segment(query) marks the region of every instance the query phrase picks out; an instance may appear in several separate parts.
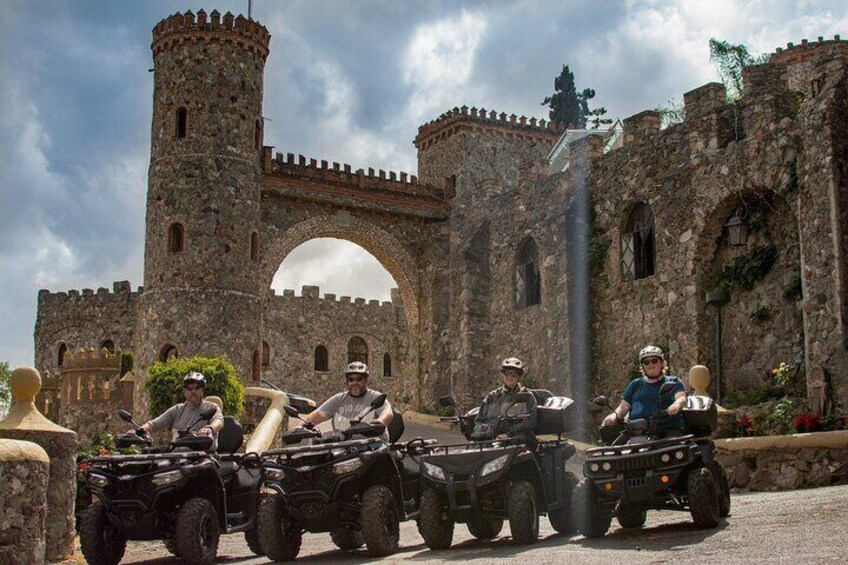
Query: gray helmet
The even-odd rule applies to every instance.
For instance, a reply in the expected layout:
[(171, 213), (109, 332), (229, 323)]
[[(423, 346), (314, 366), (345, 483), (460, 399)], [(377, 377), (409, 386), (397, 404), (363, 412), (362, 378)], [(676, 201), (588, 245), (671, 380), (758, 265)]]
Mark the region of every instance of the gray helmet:
[(517, 358), (511, 357), (503, 360), (501, 364), (501, 371), (511, 370), (516, 371), (520, 374), (523, 374), (524, 370), (524, 364), (521, 360)]
[(183, 385), (192, 384), (199, 384), (205, 388), (206, 384), (205, 376), (202, 373), (193, 371), (186, 374), (183, 378)]
[(662, 349), (656, 346), (652, 345), (648, 345), (641, 350), (639, 354), (639, 362), (647, 358), (656, 357), (664, 361), (664, 355)]
[(345, 372), (345, 376), (352, 374), (363, 374), (367, 376), (369, 375), (369, 371), (368, 366), (364, 363), (358, 361), (354, 361), (349, 364)]

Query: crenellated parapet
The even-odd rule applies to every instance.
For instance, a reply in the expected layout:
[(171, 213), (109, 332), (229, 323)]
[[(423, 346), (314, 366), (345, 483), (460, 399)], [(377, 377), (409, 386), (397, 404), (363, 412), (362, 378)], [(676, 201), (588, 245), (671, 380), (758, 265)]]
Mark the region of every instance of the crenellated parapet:
[(281, 191), (287, 195), (313, 200), (331, 199), (335, 201), (346, 198), (353, 207), (373, 207), (398, 211), (403, 211), (427, 217), (443, 217), (446, 213), (445, 195), (443, 189), (419, 182), (417, 177), (404, 172), (400, 172), (360, 168), (354, 171), (351, 165), (310, 158), (300, 155), (278, 152), (272, 160), (269, 155), (271, 148), (265, 147), (267, 157), (264, 167), (263, 190)]
[(38, 297), (39, 304), (50, 302), (51, 305), (58, 306), (64, 303), (77, 301), (96, 297), (99, 299), (113, 299), (117, 298), (121, 299), (132, 300), (138, 297), (143, 291), (143, 287), (138, 287), (137, 291), (133, 292), (129, 281), (117, 281), (113, 283), (112, 291), (102, 286), (96, 290), (89, 288), (79, 289), (75, 289), (59, 292), (52, 292), (46, 289), (39, 290)]
[(481, 108), (463, 106), (454, 108), (444, 113), (437, 118), (419, 127), (418, 134), (413, 143), (419, 151), (423, 150), (462, 131), (469, 131), (486, 135), (551, 144), (555, 143), (566, 129), (565, 125), (523, 116), (508, 115), (504, 112), (499, 113)]
[(264, 26), (253, 20), (240, 15), (236, 17), (228, 11), (223, 16), (215, 9), (209, 15), (203, 10), (199, 10), (196, 16), (190, 11), (183, 13), (176, 13), (160, 21), (153, 29), (153, 42), (151, 46), (154, 56), (179, 44), (187, 41), (194, 42), (204, 41), (233, 43), (257, 54), (265, 61), (269, 53), (270, 34)]
[(389, 313), (394, 312), (396, 302), (401, 298), (397, 289), (392, 289), (392, 301), (382, 301), (374, 299), (354, 298), (347, 296), (338, 296), (332, 293), (324, 293), (322, 298), (319, 286), (309, 285), (304, 285), (301, 290), (301, 295), (296, 297), (294, 289), (285, 289), (282, 294), (273, 294), (272, 301), (279, 305), (289, 304), (313, 308), (320, 304), (354, 305), (354, 307), (376, 309)]
[(775, 95), (787, 89), (812, 97), (816, 96), (827, 73), (814, 69), (814, 61), (818, 59), (827, 61), (838, 60), (848, 61), (848, 42), (837, 35), (832, 39), (826, 40), (820, 36), (814, 43), (805, 39), (799, 44), (788, 43), (786, 48), (778, 48), (766, 63), (747, 67), (743, 69), (744, 94), (746, 98)]
[(814, 43), (804, 39), (798, 45), (791, 42), (787, 43), (786, 48), (777, 48), (775, 52), (769, 59), (769, 63), (780, 63), (790, 65), (804, 62), (826, 51), (834, 50), (840, 57), (848, 59), (848, 40), (841, 39), (840, 35), (835, 35), (833, 39), (826, 40), (820, 35)]

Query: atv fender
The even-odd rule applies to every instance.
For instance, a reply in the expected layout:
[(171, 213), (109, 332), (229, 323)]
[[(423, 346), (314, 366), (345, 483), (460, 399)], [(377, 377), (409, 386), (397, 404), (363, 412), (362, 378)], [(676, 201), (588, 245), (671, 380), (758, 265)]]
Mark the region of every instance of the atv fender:
[(384, 456), (373, 462), (363, 478), (361, 492), (365, 492), (367, 488), (373, 485), (385, 485), (390, 489), (393, 495), (398, 515), (401, 521), (406, 520), (403, 503), (403, 493), (400, 478), (400, 472), (394, 459), (388, 451)]
[(521, 461), (511, 467), (507, 476), (511, 482), (524, 481), (530, 482), (533, 486), (537, 494), (537, 507), (540, 512), (546, 512), (548, 503), (546, 493), (542, 479), (542, 474), (538, 464), (534, 457), (528, 457), (525, 461)]
[(214, 505), (218, 517), (219, 527), (222, 533), (227, 532), (226, 513), (226, 502), (225, 489), (220, 476), (215, 468), (204, 465), (199, 465), (192, 468), (187, 468), (187, 484), (179, 493), (183, 501), (199, 497), (206, 498)]

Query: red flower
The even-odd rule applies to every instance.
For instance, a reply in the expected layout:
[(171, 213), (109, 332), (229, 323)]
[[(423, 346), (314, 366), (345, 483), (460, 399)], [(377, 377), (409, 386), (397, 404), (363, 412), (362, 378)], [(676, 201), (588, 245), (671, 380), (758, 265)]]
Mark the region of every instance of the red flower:
[(795, 418), (794, 423), (795, 430), (800, 433), (820, 431), (823, 429), (823, 422), (821, 414), (804, 413)]
[(89, 464), (84, 462), (80, 462), (78, 466), (78, 470), (84, 475), (88, 473), (90, 468)]
[(753, 435), (754, 428), (752, 419), (748, 415), (739, 420), (736, 424), (738, 434), (744, 436), (749, 436)]

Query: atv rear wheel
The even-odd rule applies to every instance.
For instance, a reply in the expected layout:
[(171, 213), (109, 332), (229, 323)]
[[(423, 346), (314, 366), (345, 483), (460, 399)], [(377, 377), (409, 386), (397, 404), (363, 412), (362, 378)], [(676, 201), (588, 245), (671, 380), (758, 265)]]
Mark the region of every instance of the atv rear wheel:
[(548, 510), (548, 518), (552, 528), (560, 534), (574, 534), (577, 530), (577, 526), (572, 513), (573, 511), (570, 504), (567, 504), (556, 510)]
[(214, 505), (206, 498), (195, 498), (187, 501), (180, 509), (177, 515), (175, 530), (176, 547), (181, 560), (192, 565), (210, 565), (215, 562), (220, 534), (219, 529), (218, 517)]
[(605, 515), (599, 501), (595, 486), (591, 481), (583, 478), (574, 490), (572, 507), (575, 517), (578, 531), (588, 538), (602, 537), (609, 529), (611, 521), (611, 516)]
[(641, 528), (646, 523), (647, 512), (645, 509), (629, 505), (619, 501), (617, 512), (617, 521), (622, 528), (629, 529)]
[(83, 555), (88, 563), (94, 565), (117, 565), (121, 560), (125, 552), (127, 540), (117, 528), (113, 527), (106, 517), (106, 513), (101, 504), (95, 503), (90, 505), (82, 515), (79, 531), (81, 548)]
[(340, 549), (346, 551), (350, 551), (358, 549), (365, 543), (362, 532), (346, 527), (342, 527), (331, 532), (331, 538), (334, 544)]
[(720, 462), (714, 460), (710, 466), (714, 480), (718, 488), (719, 494), (719, 517), (725, 517), (729, 515), (731, 506), (729, 483), (725, 469)]
[(501, 531), (503, 526), (503, 520), (499, 518), (493, 518), (482, 516), (473, 516), (467, 523), (467, 527), (469, 531), (476, 539), (485, 540), (491, 539), (497, 537)]
[(687, 479), (687, 492), (691, 515), (696, 526), (703, 528), (711, 528), (717, 525), (720, 518), (718, 489), (712, 473), (707, 467), (700, 467), (689, 472)]
[(538, 539), (539, 531), (539, 517), (537, 506), (535, 489), (531, 483), (524, 481), (514, 482), (510, 489), (508, 507), (509, 524), (513, 539), (517, 543), (523, 545), (533, 543)]
[(423, 492), (420, 505), (420, 510), (417, 525), (418, 530), (428, 548), (432, 550), (446, 549), (451, 546), (454, 529), (454, 523), (447, 514), (444, 501), (436, 490), (429, 488)]
[(362, 496), (362, 507), (360, 517), (360, 523), (362, 527), (362, 534), (370, 556), (379, 557), (395, 553), (398, 549), (399, 537), (399, 519), (393, 493), (390, 489), (382, 485), (374, 485), (365, 490)]
[(289, 519), (284, 510), (281, 498), (275, 494), (264, 499), (260, 504), (257, 515), (257, 528), (261, 547), (267, 557), (274, 561), (290, 561), (295, 559), (299, 553), (302, 541), (302, 531), (296, 524)]

